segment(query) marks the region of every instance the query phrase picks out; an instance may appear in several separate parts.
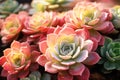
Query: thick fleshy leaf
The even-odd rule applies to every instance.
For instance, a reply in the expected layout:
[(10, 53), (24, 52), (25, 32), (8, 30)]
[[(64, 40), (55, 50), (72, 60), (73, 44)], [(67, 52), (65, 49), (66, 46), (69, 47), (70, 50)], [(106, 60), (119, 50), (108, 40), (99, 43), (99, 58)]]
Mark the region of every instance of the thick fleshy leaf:
[(7, 56), (11, 51), (11, 49), (9, 48), (6, 49), (2, 52), (4, 52), (4, 56)]
[(48, 28), (47, 33), (48, 34), (53, 33), (55, 29), (55, 27), (46, 27)]
[(69, 66), (70, 65), (72, 65), (76, 63), (74, 60), (70, 59), (69, 60), (65, 60), (61, 61), (61, 64)]
[(60, 26), (56, 27), (56, 28), (54, 32), (56, 34), (58, 34), (62, 28), (63, 27), (58, 27)]
[(86, 50), (82, 50), (84, 51), (81, 51), (77, 58), (74, 59), (75, 61), (79, 63), (84, 61), (88, 56), (88, 51)]
[(64, 72), (59, 72), (58, 75), (58, 80), (73, 80), (73, 76), (68, 73), (67, 71), (62, 71)]
[(20, 49), (23, 54), (27, 57), (29, 58), (31, 56), (31, 52), (30, 48), (26, 45), (26, 46), (20, 48), (22, 49)]
[(67, 35), (65, 34), (62, 34), (58, 35), (56, 39), (58, 40), (56, 42), (59, 47), (61, 43), (62, 45), (63, 42), (72, 43), (73, 43), (73, 42), (75, 38), (75, 34), (71, 34)]
[(92, 51), (95, 51), (98, 47), (98, 42), (95, 38), (91, 37), (90, 40), (92, 40), (93, 44)]
[(76, 51), (72, 57), (73, 59), (79, 56), (80, 54), (80, 52), (81, 50), (79, 45), (76, 50)]
[(102, 32), (103, 33), (111, 33), (114, 29), (114, 27), (112, 23), (108, 21), (105, 22), (101, 25), (97, 27), (96, 26), (96, 30), (98, 30)]
[(15, 71), (13, 66), (9, 63), (5, 62), (7, 63), (5, 63), (1, 66), (6, 70), (10, 72), (8, 73), (11, 73)]
[(104, 68), (108, 70), (111, 70), (116, 69), (116, 66), (114, 62), (112, 62), (108, 61), (104, 63)]
[(92, 52), (91, 51), (94, 46), (92, 41), (91, 40), (88, 40), (84, 41), (84, 49), (88, 50), (88, 52)]
[(20, 49), (21, 45), (18, 41), (13, 41), (11, 45), (11, 48)]
[(103, 37), (102, 35), (100, 41), (98, 44), (100, 45), (104, 45), (105, 39), (104, 35)]
[(66, 60), (71, 59), (72, 56), (67, 55), (65, 56), (59, 55), (60, 58)]
[(101, 34), (98, 32), (94, 30), (89, 30), (90, 34), (90, 36), (94, 38), (99, 42), (101, 39)]
[(39, 48), (42, 53), (45, 53), (48, 46), (47, 45), (46, 40), (39, 43)]
[(84, 29), (78, 29), (74, 32), (79, 36), (81, 36), (84, 40), (85, 38), (85, 40), (89, 38), (90, 35), (87, 29), (83, 28)]
[(3, 57), (0, 57), (0, 65), (2, 66), (6, 61), (6, 57), (5, 56), (1, 56)]
[(41, 55), (37, 58), (36, 62), (42, 66), (46, 66), (45, 65), (48, 61), (44, 55)]
[(80, 75), (81, 76), (85, 69), (85, 66), (81, 63), (77, 64), (76, 64), (70, 67), (69, 72), (71, 75)]
[(62, 61), (62, 60), (59, 56), (58, 54), (54, 53), (50, 53), (52, 58), (53, 58), (58, 61)]
[(18, 16), (22, 24), (23, 24), (28, 16), (28, 13), (24, 11), (20, 11), (18, 14)]
[(90, 52), (92, 53), (89, 53), (88, 58), (82, 63), (89, 65), (93, 65), (97, 63), (100, 59), (100, 55), (99, 57), (98, 53), (94, 52)]
[(52, 63), (50, 61), (46, 63), (45, 66), (45, 71), (46, 71), (50, 73), (57, 73), (58, 71), (56, 68), (52, 67)]
[(56, 44), (56, 40), (57, 36), (56, 34), (48, 34), (47, 37), (47, 43), (48, 47), (52, 47)]
[(50, 51), (51, 51), (48, 47), (45, 54), (46, 59), (50, 61), (52, 61), (54, 59), (51, 55)]
[(61, 34), (67, 34), (65, 35), (75, 34), (75, 33), (74, 29), (70, 28), (65, 26), (66, 27), (62, 27), (64, 28), (58, 33)]
[(89, 80), (90, 74), (88, 67), (87, 69), (86, 67), (82, 75), (80, 76), (76, 76), (77, 80)]
[(69, 68), (69, 66), (68, 65), (64, 65), (57, 63), (53, 63), (52, 66), (53, 67), (59, 70), (68, 70)]
[(96, 18), (98, 19), (91, 20), (93, 21), (87, 22), (89, 23), (87, 24), (92, 26), (98, 23), (100, 19)]

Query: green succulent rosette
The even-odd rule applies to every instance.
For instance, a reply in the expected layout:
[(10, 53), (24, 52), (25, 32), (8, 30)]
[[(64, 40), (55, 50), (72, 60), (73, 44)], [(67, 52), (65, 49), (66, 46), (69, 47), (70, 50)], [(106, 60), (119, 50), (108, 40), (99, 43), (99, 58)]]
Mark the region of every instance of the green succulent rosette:
[(50, 74), (46, 73), (44, 73), (41, 75), (42, 74), (38, 71), (34, 71), (30, 73), (28, 77), (22, 78), (19, 80), (51, 80), (51, 78)]
[(119, 70), (120, 70), (120, 40), (114, 40), (114, 41), (110, 38), (106, 37), (105, 39), (105, 43), (103, 47), (102, 46), (100, 50), (102, 50), (100, 52), (102, 53), (100, 53), (102, 58), (100, 62), (102, 64), (103, 64), (105, 69), (109, 71), (110, 70), (116, 70), (114, 69)]
[(111, 12), (113, 16), (112, 22), (114, 26), (116, 29), (120, 29), (120, 6), (114, 6), (111, 10)]
[(24, 78), (19, 79), (21, 80), (42, 80), (40, 79), (41, 77), (41, 76), (40, 72), (36, 71), (32, 72), (31, 73), (28, 77)]
[(1, 3), (0, 4), (0, 18), (4, 18), (8, 16), (8, 15), (12, 13), (16, 13), (21, 10), (25, 10), (29, 7), (27, 5), (19, 4), (17, 1), (13, 0), (6, 0)]
[[(63, 7), (69, 6), (68, 5), (69, 3), (73, 1), (74, 0), (33, 0), (31, 4), (31, 5), (36, 11), (40, 11), (51, 10), (57, 10), (60, 9), (58, 10), (62, 9), (63, 11)], [(62, 7), (62, 8), (61, 9), (61, 7)], [(64, 9), (65, 9), (65, 8), (64, 7)]]

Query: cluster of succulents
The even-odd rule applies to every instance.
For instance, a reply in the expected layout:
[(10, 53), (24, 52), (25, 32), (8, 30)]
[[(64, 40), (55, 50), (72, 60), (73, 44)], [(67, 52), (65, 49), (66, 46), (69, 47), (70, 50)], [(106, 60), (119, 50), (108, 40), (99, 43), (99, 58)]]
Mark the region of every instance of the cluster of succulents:
[[(0, 19), (0, 37), (1, 45), (5, 45), (4, 48), (1, 53), (0, 62), (0, 66), (3, 68), (1, 72), (1, 76), (7, 78), (7, 80), (63, 80), (89, 80), (90, 75), (91, 71), (90, 72), (91, 67), (89, 66), (94, 66), (95, 64), (100, 63), (99, 65), (102, 65), (105, 70), (109, 71), (116, 70), (120, 70), (120, 37), (116, 37), (119, 39), (112, 40), (109, 35), (114, 34), (114, 35), (118, 34), (120, 35), (119, 27), (120, 23), (119, 24), (120, 7), (106, 8), (100, 8), (100, 7), (97, 3), (83, 2), (79, 2), (81, 3), (77, 3), (73, 9), (63, 12), (48, 11), (40, 12), (42, 11), (37, 12), (32, 15), (29, 15), (29, 13), (24, 11), (21, 11), (16, 14), (14, 13), (11, 14), (7, 17), (3, 19)], [(51, 6), (58, 4), (59, 6), (67, 2), (65, 1), (72, 1), (70, 0), (39, 0), (46, 4), (50, 3), (49, 4), (48, 7)], [(40, 6), (40, 10), (42, 5), (38, 4), (38, 5), (33, 4), (36, 8)], [(47, 6), (42, 6), (45, 7)]]

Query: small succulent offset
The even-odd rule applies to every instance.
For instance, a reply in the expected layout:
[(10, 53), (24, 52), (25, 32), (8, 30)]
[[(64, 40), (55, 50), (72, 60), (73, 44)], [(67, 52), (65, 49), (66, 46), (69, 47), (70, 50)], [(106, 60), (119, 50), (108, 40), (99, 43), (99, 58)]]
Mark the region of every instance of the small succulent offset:
[(101, 52), (100, 53), (102, 58), (100, 62), (100, 64), (103, 64), (105, 69), (109, 71), (110, 70), (116, 70), (114, 69), (119, 70), (120, 70), (120, 40), (115, 40), (114, 42), (111, 38), (107, 37), (105, 39), (105, 43), (103, 47), (101, 47)]
[(21, 78), (20, 80), (42, 80), (40, 79), (41, 77), (41, 73), (38, 71), (34, 71), (33, 73), (32, 71), (30, 75), (29, 73), (29, 76), (25, 78)]
[(1, 3), (0, 4), (0, 18), (4, 18), (8, 16), (9, 14), (13, 13), (17, 13), (18, 11), (27, 9), (27, 6), (22, 4), (19, 4), (17, 1), (13, 0), (6, 0)]
[(53, 9), (59, 10), (61, 7), (61, 10), (63, 10), (62, 7), (64, 7), (68, 6), (69, 3), (73, 1), (74, 0), (33, 0), (31, 6), (32, 4), (32, 6), (36, 11), (40, 11), (51, 10), (55, 10)]
[(113, 16), (112, 22), (114, 26), (116, 29), (120, 29), (120, 6), (113, 6), (115, 7), (111, 8), (111, 12)]
[(51, 80), (51, 75), (47, 73), (42, 73), (42, 74), (38, 71), (34, 71), (30, 73), (28, 77), (22, 78), (19, 80)]
[[(40, 45), (40, 49), (43, 54), (38, 57), (37, 62), (41, 65), (45, 67), (45, 71), (49, 72), (50, 73), (58, 73), (58, 80), (73, 80), (74, 75), (75, 76), (83, 77), (87, 78), (84, 80), (87, 80), (89, 77), (89, 71), (85, 65), (84, 64), (88, 65), (92, 65), (98, 62), (100, 58), (98, 54), (96, 52), (92, 51), (93, 47), (94, 47), (93, 43), (94, 42), (87, 37), (89, 37), (87, 31), (84, 30), (86, 29), (79, 29), (75, 31), (71, 28), (66, 26), (62, 28), (61, 27), (57, 27), (54, 32), (47, 35), (47, 39), (41, 42), (40, 41), (39, 47)], [(87, 75), (84, 75), (85, 74)]]

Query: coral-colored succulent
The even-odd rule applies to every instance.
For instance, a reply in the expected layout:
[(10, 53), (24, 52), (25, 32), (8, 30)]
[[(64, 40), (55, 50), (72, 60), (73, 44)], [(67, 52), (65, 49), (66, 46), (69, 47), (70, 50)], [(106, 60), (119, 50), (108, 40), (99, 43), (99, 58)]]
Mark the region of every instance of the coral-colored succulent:
[(70, 23), (68, 24), (70, 25), (74, 28), (76, 29), (85, 27), (89, 29), (94, 29), (102, 32), (103, 33), (111, 33), (114, 29), (114, 27), (110, 21), (112, 18), (112, 16), (108, 10), (104, 10), (100, 9), (97, 5), (100, 5), (96, 3), (87, 3), (83, 2), (85, 3), (81, 2), (83, 3), (78, 3), (73, 9), (73, 11), (69, 12), (68, 11), (68, 16), (66, 18), (66, 22)]
[[(89, 33), (85, 30), (87, 29), (79, 29), (75, 31), (71, 28), (66, 26), (62, 28), (58, 27), (55, 29), (54, 33), (49, 34), (47, 35), (47, 39), (43, 41), (39, 44), (41, 52), (44, 54), (40, 56), (39, 56), (37, 60), (37, 62), (41, 65), (45, 67), (45, 71), (52, 73), (56, 73), (59, 72), (58, 76), (58, 80), (72, 80), (74, 75), (83, 76), (87, 78), (84, 80), (87, 80), (89, 76), (89, 73), (88, 68), (86, 71), (86, 68), (84, 64), (88, 65), (92, 65), (98, 62), (100, 58), (98, 54), (97, 53), (92, 51), (93, 46), (94, 48), (93, 41), (91, 40), (89, 40)], [(88, 75), (83, 75), (81, 74), (85, 74), (83, 73), (88, 74)]]
[(53, 12), (39, 12), (34, 14), (25, 21), (25, 27), (22, 31), (27, 34), (31, 34), (40, 32), (45, 30), (45, 28), (51, 26), (55, 24), (54, 21), (54, 16), (57, 14)]
[(3, 25), (1, 29), (2, 42), (4, 43), (8, 43), (12, 41), (13, 39), (17, 38), (18, 35), (24, 26), (23, 27), (23, 22), (24, 22), (27, 15), (29, 15), (25, 12), (21, 12), (17, 15), (18, 14), (12, 14), (6, 18), (4, 22), (3, 21)]
[(32, 69), (36, 69), (39, 67), (35, 67), (38, 65), (34, 65), (35, 68), (33, 68), (32, 63), (35, 63), (35, 61), (37, 57), (38, 55), (39, 57), (39, 53), (33, 53), (31, 50), (31, 48), (29, 44), (25, 42), (21, 43), (17, 41), (13, 41), (11, 45), (11, 48), (8, 48), (3, 51), (4, 53), (4, 57), (3, 55), (0, 59), (0, 65), (2, 65), (3, 69), (1, 75), (3, 76), (7, 76), (8, 79), (6, 80), (15, 80), (13, 79), (17, 80), (18, 76), (20, 78), (22, 78), (28, 75), (30, 68), (29, 70), (30, 66)]

